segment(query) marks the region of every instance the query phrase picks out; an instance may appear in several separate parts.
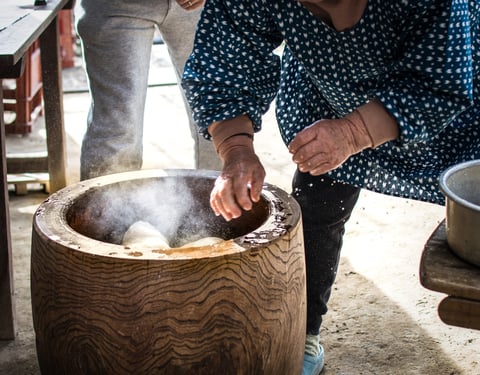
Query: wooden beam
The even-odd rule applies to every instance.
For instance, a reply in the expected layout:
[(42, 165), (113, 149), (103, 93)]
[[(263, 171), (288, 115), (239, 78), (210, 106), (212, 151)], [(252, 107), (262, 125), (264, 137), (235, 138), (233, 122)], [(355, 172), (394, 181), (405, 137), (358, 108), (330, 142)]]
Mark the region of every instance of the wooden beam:
[(48, 156), (46, 152), (39, 152), (37, 153), (13, 154), (7, 154), (7, 168), (8, 174), (35, 173), (48, 172)]

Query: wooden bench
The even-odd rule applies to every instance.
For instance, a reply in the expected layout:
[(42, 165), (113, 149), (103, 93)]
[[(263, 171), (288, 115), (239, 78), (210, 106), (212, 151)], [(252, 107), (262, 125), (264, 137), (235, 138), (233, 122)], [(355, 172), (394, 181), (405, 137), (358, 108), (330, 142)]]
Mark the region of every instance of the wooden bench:
[(422, 255), (420, 269), (420, 280), (423, 286), (434, 291), (446, 294), (446, 298), (441, 301), (438, 307), (439, 318), (446, 324), (460, 327), (480, 330), (480, 267), (469, 264), (458, 257), (450, 250), (446, 238), (445, 220), (435, 230), (427, 242)]

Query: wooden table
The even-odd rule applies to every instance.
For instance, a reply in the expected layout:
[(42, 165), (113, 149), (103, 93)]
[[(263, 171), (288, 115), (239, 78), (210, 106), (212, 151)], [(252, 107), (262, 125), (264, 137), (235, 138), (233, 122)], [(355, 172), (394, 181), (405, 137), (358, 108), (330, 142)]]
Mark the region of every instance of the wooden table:
[(424, 248), (421, 260), (420, 269), (420, 280), (423, 286), (428, 289), (446, 294), (448, 296), (441, 301), (438, 307), (438, 312), (441, 320), (446, 324), (461, 327), (480, 330), (480, 267), (472, 265), (464, 261), (455, 255), (448, 246), (446, 238), (445, 220), (441, 222), (428, 240)]
[(0, 78), (18, 78), (23, 72), (25, 57), (28, 48), (39, 38), (40, 43), (44, 98), (44, 112), (47, 140), (47, 154), (41, 157), (30, 157), (23, 155), (19, 158), (7, 159), (5, 145), (5, 129), (3, 107), (3, 92), (0, 86), (0, 174), (2, 178), (0, 202), (0, 340), (15, 339), (15, 312), (10, 226), (8, 199), (7, 168), (9, 173), (40, 172), (48, 172), (51, 193), (66, 186), (66, 166), (65, 135), (63, 123), (63, 102), (61, 68), (57, 14), (62, 9), (72, 9), (75, 0), (48, 0), (45, 5), (35, 7), (34, 0), (0, 0)]

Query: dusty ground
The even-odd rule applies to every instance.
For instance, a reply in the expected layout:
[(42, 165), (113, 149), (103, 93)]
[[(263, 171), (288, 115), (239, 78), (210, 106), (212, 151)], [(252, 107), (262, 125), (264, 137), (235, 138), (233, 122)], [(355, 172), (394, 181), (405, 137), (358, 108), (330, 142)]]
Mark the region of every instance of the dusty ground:
[[(380, 195), (364, 191), (348, 226), (339, 272), (322, 332), (322, 341), (326, 351), (325, 375), (342, 374), (420, 374), (470, 375), (480, 374), (480, 332), (448, 326), (439, 320), (435, 309), (444, 295), (427, 290), (420, 285), (418, 271), (420, 256), (424, 243), (444, 216), (443, 207)], [(0, 342), (0, 375), (38, 375), (38, 369), (31, 315), (29, 283), (30, 242), (32, 215), (38, 206), (47, 196), (33, 187), (27, 196), (10, 196), (12, 228), (17, 326), (17, 339), (10, 342)], [(178, 90), (175, 86), (150, 87), (147, 106), (146, 125), (145, 168), (192, 168), (191, 142)], [(268, 113), (262, 134), (257, 137), (256, 146), (266, 166), (268, 181), (288, 191), (293, 167), (278, 135), (272, 113)], [(84, 132), (88, 95), (80, 92), (65, 94), (65, 117), (68, 136), (69, 183), (78, 182), (78, 154), (81, 137)], [(7, 151), (35, 148), (44, 135), (40, 124), (35, 129), (35, 133), (26, 137), (8, 137)], [(171, 76), (162, 59), (163, 53), (160, 46), (159, 56), (155, 63), (154, 81), (171, 83)], [(71, 75), (75, 76), (81, 87), (81, 81), (73, 70), (65, 73), (65, 85), (70, 85)], [(160, 118), (168, 120), (158, 125)], [(180, 141), (179, 146), (171, 146)]]

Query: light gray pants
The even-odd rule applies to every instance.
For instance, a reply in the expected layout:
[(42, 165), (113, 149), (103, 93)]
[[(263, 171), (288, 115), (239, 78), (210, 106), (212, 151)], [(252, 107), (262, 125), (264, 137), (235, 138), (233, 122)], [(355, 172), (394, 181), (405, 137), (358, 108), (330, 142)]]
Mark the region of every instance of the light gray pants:
[[(77, 30), (82, 42), (85, 62), (92, 100), (87, 122), (87, 130), (82, 143), (80, 177), (83, 180), (107, 174), (140, 169), (142, 165), (143, 141), (143, 123), (151, 53), (155, 24), (159, 28), (179, 80), (185, 63), (192, 49), (195, 30), (201, 10), (185, 11), (174, 0), (82, 0), (80, 4)], [(196, 168), (217, 170), (221, 169), (221, 163), (211, 142), (199, 135), (183, 92), (180, 87), (190, 122), (190, 127), (195, 146), (194, 155)], [(161, 121), (163, 115), (159, 112), (158, 117)], [(166, 127), (172, 124), (161, 124)]]

